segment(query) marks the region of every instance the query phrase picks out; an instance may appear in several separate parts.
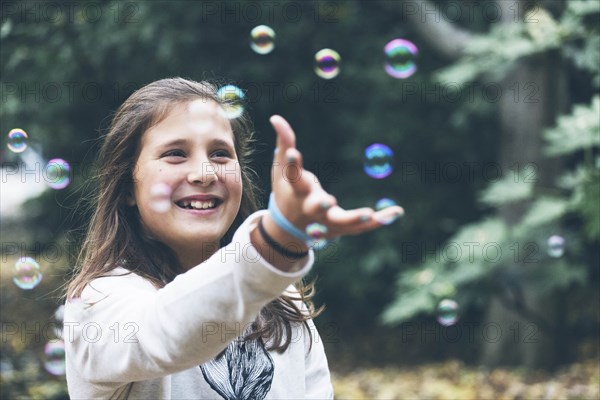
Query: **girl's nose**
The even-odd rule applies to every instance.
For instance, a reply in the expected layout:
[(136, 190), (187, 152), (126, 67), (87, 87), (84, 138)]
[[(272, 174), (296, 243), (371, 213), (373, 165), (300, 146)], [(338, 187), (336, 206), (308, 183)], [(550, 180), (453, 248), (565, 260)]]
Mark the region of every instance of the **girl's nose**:
[(218, 177), (217, 172), (215, 166), (211, 163), (207, 161), (203, 161), (192, 170), (188, 174), (188, 182), (192, 184), (197, 184), (208, 185), (213, 182), (218, 181)]

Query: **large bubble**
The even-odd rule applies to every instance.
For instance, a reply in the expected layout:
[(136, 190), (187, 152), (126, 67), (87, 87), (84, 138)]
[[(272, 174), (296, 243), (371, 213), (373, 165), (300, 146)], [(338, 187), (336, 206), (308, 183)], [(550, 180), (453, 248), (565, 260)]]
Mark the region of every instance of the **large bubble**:
[(221, 100), (223, 108), (225, 112), (225, 116), (229, 119), (233, 119), (237, 118), (243, 114), (244, 110), (244, 106), (243, 102), (245, 97), (245, 95), (242, 90), (238, 87), (234, 85), (227, 85), (222, 87), (218, 90), (217, 95)]
[(250, 45), (253, 51), (257, 53), (262, 55), (270, 53), (274, 49), (275, 45), (275, 33), (273, 29), (268, 26), (264, 25), (260, 25), (251, 30), (250, 38)]
[(387, 198), (381, 198), (376, 202), (375, 206), (375, 210), (379, 211), (389, 207), (397, 205), (395, 201), (391, 199)]
[(20, 288), (26, 290), (34, 289), (42, 280), (42, 275), (39, 264), (31, 257), (21, 257), (16, 263), (13, 269), (13, 282)]
[[(380, 223), (386, 225), (392, 224), (394, 222), (399, 218), (401, 214), (395, 213), (392, 213), (381, 216), (373, 217)], [(380, 198), (375, 205), (375, 210), (380, 211), (393, 206), (397, 205), (395, 201), (391, 199), (387, 198)]]
[(8, 149), (15, 153), (20, 153), (26, 150), (28, 146), (28, 137), (27, 133), (23, 130), (18, 128), (15, 128), (10, 131), (8, 135), (7, 144)]
[(307, 226), (305, 231), (307, 235), (311, 236), (311, 241), (308, 245), (316, 250), (324, 248), (327, 243), (327, 239), (325, 237), (326, 233), (327, 235), (328, 230), (326, 226), (318, 223), (312, 223)]
[(51, 188), (57, 190), (64, 189), (70, 184), (71, 180), (70, 176), (71, 168), (68, 162), (59, 158), (49, 160), (45, 168), (45, 177), (47, 185)]
[(390, 175), (393, 169), (392, 165), (393, 157), (393, 151), (386, 145), (377, 143), (369, 146), (365, 149), (364, 171), (371, 177), (377, 179), (382, 179)]
[(66, 370), (65, 359), (65, 345), (63, 340), (57, 339), (49, 341), (45, 346), (44, 351), (44, 360), (43, 362), (45, 370), (49, 373), (56, 376), (64, 375)]
[(418, 54), (418, 48), (411, 42), (404, 39), (395, 39), (386, 44), (384, 51), (386, 57), (385, 70), (389, 75), (397, 79), (404, 79), (409, 77), (415, 73), (417, 69), (415, 59)]
[(325, 48), (319, 51), (315, 54), (315, 73), (320, 77), (324, 79), (333, 79), (339, 74), (340, 70), (340, 66), (341, 58), (338, 52), (334, 50)]
[(552, 257), (557, 258), (561, 257), (564, 253), (565, 247), (565, 239), (561, 236), (557, 235), (553, 235), (548, 238), (547, 243), (547, 249), (548, 255)]
[(457, 302), (453, 300), (449, 299), (444, 299), (440, 301), (437, 307), (436, 314), (437, 320), (441, 325), (445, 326), (449, 326), (453, 325), (457, 323), (459, 319), (459, 307)]

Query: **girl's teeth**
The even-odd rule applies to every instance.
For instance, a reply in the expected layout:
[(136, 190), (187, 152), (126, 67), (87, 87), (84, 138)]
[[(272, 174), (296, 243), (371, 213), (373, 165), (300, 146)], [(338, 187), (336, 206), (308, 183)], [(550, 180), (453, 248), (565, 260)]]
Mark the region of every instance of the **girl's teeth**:
[(199, 201), (193, 200), (191, 201), (187, 200), (183, 200), (179, 203), (183, 208), (194, 209), (203, 209), (214, 208), (216, 204), (216, 200), (204, 201)]
[(215, 201), (213, 200), (209, 201), (205, 201), (207, 202), (199, 201), (191, 201), (190, 203), (191, 207), (195, 208), (196, 209), (202, 209), (213, 208), (215, 204)]

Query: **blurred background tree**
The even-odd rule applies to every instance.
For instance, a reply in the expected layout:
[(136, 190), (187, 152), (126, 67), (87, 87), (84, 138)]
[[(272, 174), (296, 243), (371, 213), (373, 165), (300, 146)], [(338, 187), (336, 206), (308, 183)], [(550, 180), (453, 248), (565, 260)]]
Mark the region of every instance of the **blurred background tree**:
[[(408, 211), (402, 220), (380, 231), (332, 243), (317, 254), (318, 299), (328, 310), (317, 321), (334, 368), (372, 364), (411, 364), (457, 357), (467, 362), (552, 367), (576, 359), (581, 342), (598, 337), (598, 243), (600, 231), (598, 196), (598, 130), (599, 2), (587, 1), (297, 1), (272, 2), (238, 1), (66, 2), (3, 2), (0, 31), (1, 93), (0, 128), (4, 135), (17, 126), (30, 135), (30, 149), (18, 156), (2, 145), (0, 156), (6, 172), (34, 151), (44, 160), (59, 157), (72, 163), (72, 185), (61, 191), (47, 190), (21, 207), (2, 214), (2, 243), (19, 243), (18, 247), (2, 246), (2, 322), (47, 319), (59, 302), (57, 291), (73, 263), (76, 246), (89, 215), (79, 203), (85, 199), (99, 137), (110, 121), (111, 114), (135, 89), (168, 75), (233, 83), (246, 91), (247, 109), (253, 118), (259, 142), (255, 163), (267, 195), (274, 136), (267, 117), (278, 112), (294, 125), (306, 163), (343, 207), (372, 206), (383, 196), (393, 199)], [(54, 276), (29, 293), (16, 290), (10, 281), (11, 262), (23, 252), (43, 258), (57, 243), (68, 250), (60, 260), (47, 259), (43, 266)], [(418, 46), (417, 73), (406, 79), (394, 79), (384, 72), (384, 45), (396, 37), (410, 40)], [(375, 180), (363, 173), (363, 149), (373, 143), (386, 143), (395, 153), (394, 171), (387, 179)], [(342, 56), (340, 76), (326, 81), (313, 74), (313, 55), (322, 48), (334, 48)], [(275, 51), (266, 55), (255, 54), (249, 47), (249, 30), (260, 24), (270, 25), (276, 32)], [(460, 321), (452, 327), (439, 326), (433, 317), (438, 303), (445, 298), (455, 299), (460, 307)], [(547, 238), (557, 234), (565, 239), (564, 257), (554, 258), (546, 255)], [(481, 340), (491, 323), (503, 332), (497, 340)], [(3, 351), (19, 366), (21, 352), (3, 342)], [(444, 339), (451, 329), (463, 329), (455, 342)], [(2, 192), (22, 190), (22, 186), (7, 186), (3, 172)], [(18, 172), (28, 182), (37, 178)], [(456, 242), (463, 254), (455, 258)]]
[[(463, 308), (478, 307), (485, 309), (485, 327), (495, 324), (498, 340), (485, 341), (481, 359), (484, 365), (512, 364), (547, 368), (572, 360), (574, 346), (564, 346), (581, 335), (596, 335), (598, 321), (596, 300), (586, 307), (579, 304), (585, 299), (598, 299), (598, 254), (600, 207), (597, 203), (600, 133), (598, 100), (600, 47), (597, 24), (600, 2), (497, 2), (502, 16), (486, 35), (454, 34), (449, 36), (462, 39), (456, 49), (457, 61), (438, 72), (435, 78), (442, 84), (473, 81), (498, 82), (498, 87), (504, 94), (513, 92), (514, 96), (502, 96), (493, 112), (499, 117), (500, 139), (498, 161), (504, 176), (481, 192), (480, 203), (488, 208), (481, 220), (467, 223), (448, 239), (448, 244), (458, 244), (462, 257), (439, 261), (445, 256), (439, 252), (413, 270), (401, 274), (396, 302), (388, 308), (384, 317), (387, 322), (405, 321), (420, 312), (434, 310), (441, 297), (455, 296)], [(555, 234), (566, 241), (566, 256), (555, 259), (548, 254), (549, 238)], [(570, 71), (588, 77), (583, 89), (569, 75)], [(416, 23), (420, 28), (435, 32), (440, 25)], [(423, 268), (432, 274), (424, 285), (422, 280)]]

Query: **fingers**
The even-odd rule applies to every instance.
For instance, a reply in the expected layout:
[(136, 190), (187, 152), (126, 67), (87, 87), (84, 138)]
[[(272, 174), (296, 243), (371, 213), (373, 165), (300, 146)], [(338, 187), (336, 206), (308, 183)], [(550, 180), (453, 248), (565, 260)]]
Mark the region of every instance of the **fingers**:
[(387, 225), (390, 224), (400, 217), (404, 216), (404, 208), (397, 206), (393, 206), (391, 207), (387, 207), (373, 214), (372, 218), (377, 222), (383, 225)]
[(303, 208), (303, 212), (307, 215), (314, 215), (318, 218), (325, 218), (327, 213), (332, 207), (336, 206), (337, 202), (336, 198), (326, 192), (320, 187), (320, 190), (316, 190), (309, 194), (304, 203)]
[(274, 115), (270, 119), (271, 124), (276, 132), (277, 140), (274, 162), (274, 167), (275, 179), (283, 178), (289, 183), (297, 194), (304, 195), (308, 194), (313, 186), (310, 178), (315, 176), (303, 170), (302, 155), (296, 148), (296, 139), (294, 131), (286, 120), (282, 117), (278, 115)]
[(286, 182), (290, 184), (296, 194), (302, 196), (306, 196), (314, 190), (315, 184), (318, 185), (316, 178), (312, 173), (303, 169), (302, 154), (294, 148), (289, 148), (286, 152), (285, 157), (286, 161), (281, 168), (281, 175)]
[(288, 148), (296, 148), (296, 139), (295, 134), (293, 130), (287, 121), (282, 117), (278, 115), (273, 115), (270, 119), (271, 124), (276, 132), (277, 137), (276, 142), (277, 154), (279, 158), (276, 156), (277, 161), (282, 162), (284, 161), (284, 156)]
[(368, 207), (349, 210), (345, 210), (338, 206), (333, 206), (326, 214), (326, 219), (322, 222), (330, 228), (328, 237), (334, 237), (346, 235), (355, 235), (379, 228), (384, 225), (388, 225), (392, 223), (404, 214), (404, 208), (397, 206), (389, 207), (379, 211), (375, 211)]
[(330, 209), (327, 213), (327, 217), (328, 221), (339, 228), (349, 227), (353, 225), (362, 223), (366, 222), (370, 220), (373, 213), (372, 209), (367, 207), (358, 209), (350, 210), (345, 210), (339, 206), (335, 206)]
[(275, 151), (273, 169), (274, 174), (273, 178), (278, 179), (281, 177), (290, 182), (295, 182), (301, 177), (302, 159), (301, 155), (295, 148), (295, 134), (289, 124), (282, 116), (274, 115), (269, 119), (276, 133), (276, 147)]

